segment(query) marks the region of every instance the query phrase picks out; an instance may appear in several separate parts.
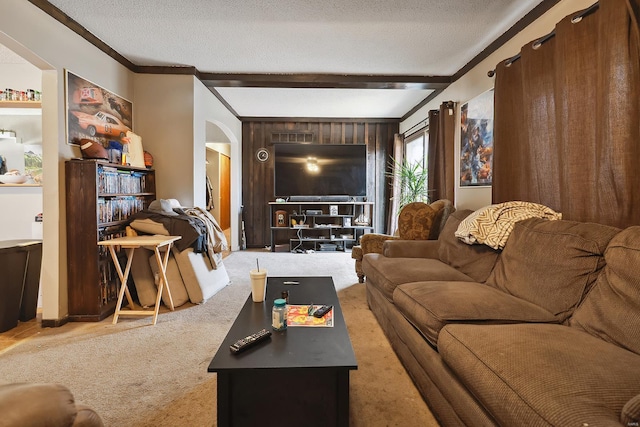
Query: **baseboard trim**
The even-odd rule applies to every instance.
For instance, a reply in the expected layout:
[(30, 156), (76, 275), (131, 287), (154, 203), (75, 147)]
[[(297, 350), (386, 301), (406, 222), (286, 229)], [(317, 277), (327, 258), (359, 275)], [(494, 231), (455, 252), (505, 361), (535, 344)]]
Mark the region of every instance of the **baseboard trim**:
[(66, 316), (61, 319), (42, 319), (41, 324), (42, 328), (51, 327), (59, 327), (64, 325), (69, 322), (69, 318), (70, 317)]

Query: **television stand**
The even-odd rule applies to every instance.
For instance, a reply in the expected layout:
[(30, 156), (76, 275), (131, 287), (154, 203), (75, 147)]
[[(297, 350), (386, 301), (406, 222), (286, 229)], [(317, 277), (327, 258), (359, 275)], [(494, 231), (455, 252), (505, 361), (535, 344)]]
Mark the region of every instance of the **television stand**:
[(271, 241), (271, 251), (276, 253), (276, 245), (288, 244), (289, 252), (312, 250), (317, 251), (345, 251), (351, 248), (363, 234), (374, 231), (373, 222), (374, 202), (348, 201), (338, 201), (278, 202), (269, 202), (271, 221), (270, 233)]

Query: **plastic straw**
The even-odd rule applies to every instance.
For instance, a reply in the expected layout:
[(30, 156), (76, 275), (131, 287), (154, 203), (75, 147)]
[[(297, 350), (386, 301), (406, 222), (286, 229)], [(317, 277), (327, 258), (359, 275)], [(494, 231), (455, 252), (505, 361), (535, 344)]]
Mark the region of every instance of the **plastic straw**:
[(256, 258), (257, 268), (258, 272), (260, 271), (259, 262), (258, 258)]

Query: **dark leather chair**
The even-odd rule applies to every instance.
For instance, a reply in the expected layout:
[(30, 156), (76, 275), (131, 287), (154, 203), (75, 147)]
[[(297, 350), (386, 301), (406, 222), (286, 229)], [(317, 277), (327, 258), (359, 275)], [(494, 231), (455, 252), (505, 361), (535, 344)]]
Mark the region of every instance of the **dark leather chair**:
[(0, 242), (0, 292), (3, 296), (0, 300), (0, 332), (4, 332), (17, 326), (19, 320), (25, 322), (36, 317), (42, 255), (42, 240), (9, 240)]

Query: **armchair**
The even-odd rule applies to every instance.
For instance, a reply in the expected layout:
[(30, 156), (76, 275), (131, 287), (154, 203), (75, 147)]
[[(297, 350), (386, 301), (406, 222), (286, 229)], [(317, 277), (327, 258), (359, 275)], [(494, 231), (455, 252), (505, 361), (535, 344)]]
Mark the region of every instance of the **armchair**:
[(398, 228), (393, 235), (374, 233), (364, 234), (360, 239), (360, 245), (352, 247), (352, 258), (355, 259), (355, 270), (358, 276), (359, 282), (363, 284), (365, 277), (362, 268), (362, 260), (364, 255), (368, 253), (382, 253), (382, 248), (385, 241), (398, 239), (403, 240), (433, 240), (437, 239), (448, 217), (455, 209), (450, 200), (442, 199), (429, 204), (421, 202), (416, 202), (410, 203), (403, 207), (399, 214), (398, 221)]

